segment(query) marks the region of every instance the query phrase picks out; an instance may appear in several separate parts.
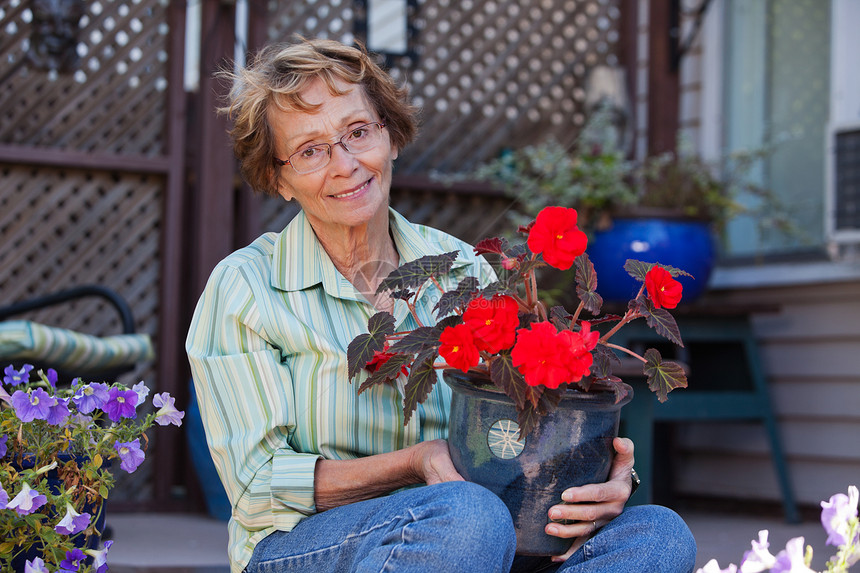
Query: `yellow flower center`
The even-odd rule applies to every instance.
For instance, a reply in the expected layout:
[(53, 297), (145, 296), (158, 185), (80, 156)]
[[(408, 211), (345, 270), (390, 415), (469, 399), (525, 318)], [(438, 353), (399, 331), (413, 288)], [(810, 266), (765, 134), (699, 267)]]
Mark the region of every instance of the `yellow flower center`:
[(120, 453), (122, 455), (126, 455), (130, 452), (129, 451), (128, 447), (124, 447), (120, 448)]
[(485, 321), (485, 325), (490, 326), (492, 324), (492, 320), (490, 319), (488, 319)]
[(452, 348), (452, 352), (457, 353), (455, 352), (459, 352), (459, 346), (455, 346)]
[(556, 237), (557, 240), (559, 240), (563, 239), (564, 235), (562, 234), (557, 234)]
[(124, 397), (118, 395), (117, 400), (119, 403), (123, 403), (125, 402)]

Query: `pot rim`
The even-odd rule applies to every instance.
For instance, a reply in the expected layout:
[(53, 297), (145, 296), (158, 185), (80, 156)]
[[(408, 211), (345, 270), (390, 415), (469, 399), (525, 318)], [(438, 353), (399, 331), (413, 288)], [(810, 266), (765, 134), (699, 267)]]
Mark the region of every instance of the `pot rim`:
[[(513, 400), (491, 382), (488, 376), (472, 371), (465, 373), (456, 369), (443, 369), (443, 379), (451, 388), (467, 394), (479, 395), (484, 399), (500, 403), (514, 404)], [(622, 382), (623, 386), (627, 388), (627, 395), (619, 401), (615, 402), (615, 393), (609, 390), (587, 391), (576, 388), (568, 387), (562, 396), (562, 400), (570, 398), (596, 406), (621, 407), (629, 403), (633, 399), (634, 392), (631, 386)], [(484, 379), (486, 384), (478, 385), (467, 382), (468, 379)]]

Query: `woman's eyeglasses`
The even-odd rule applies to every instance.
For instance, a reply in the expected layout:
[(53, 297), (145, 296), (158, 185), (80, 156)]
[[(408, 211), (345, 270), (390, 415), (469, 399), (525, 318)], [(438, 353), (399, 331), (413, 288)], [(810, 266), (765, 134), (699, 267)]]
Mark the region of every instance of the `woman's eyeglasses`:
[(282, 166), (289, 164), (297, 174), (303, 175), (317, 171), (327, 166), (331, 158), (333, 145), (341, 145), (345, 151), (351, 154), (357, 154), (371, 149), (378, 145), (383, 139), (381, 130), (385, 127), (385, 123), (373, 122), (353, 128), (333, 144), (325, 143), (310, 145), (300, 149), (289, 156), (287, 160), (273, 158), (276, 164)]

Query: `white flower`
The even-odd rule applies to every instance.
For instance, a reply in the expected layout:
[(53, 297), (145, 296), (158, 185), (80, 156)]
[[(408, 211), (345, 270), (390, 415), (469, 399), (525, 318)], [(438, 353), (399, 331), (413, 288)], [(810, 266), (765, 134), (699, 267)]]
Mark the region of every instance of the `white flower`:
[(713, 559), (707, 562), (703, 568), (698, 569), (696, 573), (737, 573), (737, 568), (734, 564), (730, 564), (726, 569), (721, 569), (716, 559)]
[(769, 570), (777, 560), (768, 550), (769, 546), (768, 539), (768, 530), (761, 530), (759, 533), (759, 541), (752, 540), (752, 549), (745, 553), (739, 569), (740, 573), (760, 573)]

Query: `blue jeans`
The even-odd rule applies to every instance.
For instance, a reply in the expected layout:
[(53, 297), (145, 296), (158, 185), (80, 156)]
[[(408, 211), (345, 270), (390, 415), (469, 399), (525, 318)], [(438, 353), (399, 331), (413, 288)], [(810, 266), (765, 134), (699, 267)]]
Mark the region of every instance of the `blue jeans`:
[(562, 565), (554, 564), (549, 559), (514, 555), (516, 540), (509, 512), (498, 498), (483, 487), (467, 482), (450, 482), (406, 490), (392, 495), (338, 507), (304, 519), (290, 532), (274, 532), (258, 544), (245, 573), (305, 572), (310, 573), (373, 572), (415, 573), (456, 572), (470, 573), (603, 572), (692, 572), (696, 553), (695, 542), (685, 523), (673, 511), (657, 506), (633, 506), (603, 528)]

